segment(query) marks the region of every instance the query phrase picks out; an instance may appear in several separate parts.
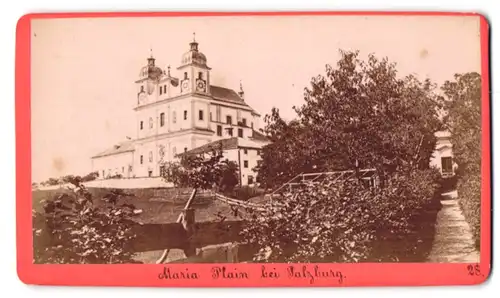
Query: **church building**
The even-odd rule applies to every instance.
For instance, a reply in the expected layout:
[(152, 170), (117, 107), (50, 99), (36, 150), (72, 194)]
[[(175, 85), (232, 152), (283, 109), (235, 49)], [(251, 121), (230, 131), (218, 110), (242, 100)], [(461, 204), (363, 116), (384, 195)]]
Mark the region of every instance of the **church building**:
[(241, 185), (253, 184), (256, 180), (256, 173), (252, 172), (260, 158), (259, 154), (262, 147), (269, 143), (267, 139), (258, 131), (260, 115), (245, 102), (245, 96), (241, 83), (239, 92), (224, 87), (211, 85), (211, 69), (207, 64), (207, 58), (199, 49), (199, 44), (193, 39), (187, 52), (182, 55), (181, 62), (174, 74), (169, 65), (166, 69), (158, 67), (152, 54), (147, 60), (147, 64), (140, 69), (139, 76), (135, 83), (137, 90), (134, 111), (137, 131), (136, 137), (116, 145), (92, 157), (92, 170), (99, 173), (99, 178), (121, 177), (125, 178), (156, 177), (161, 175), (163, 162), (174, 160), (186, 152), (201, 152), (213, 144), (222, 144), (225, 157), (239, 164)]

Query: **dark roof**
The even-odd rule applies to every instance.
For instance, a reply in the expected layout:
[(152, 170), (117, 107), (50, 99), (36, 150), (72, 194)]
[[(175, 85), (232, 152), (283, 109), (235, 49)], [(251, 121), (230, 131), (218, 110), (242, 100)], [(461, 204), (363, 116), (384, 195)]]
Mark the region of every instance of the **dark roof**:
[(231, 138), (223, 139), (215, 141), (209, 143), (195, 148), (183, 153), (179, 154), (180, 157), (180, 155), (189, 154), (187, 155), (206, 153), (214, 149), (216, 150), (220, 149), (222, 150), (226, 150), (237, 149), (238, 147), (238, 137), (233, 137)]
[(253, 130), (252, 133), (252, 139), (253, 139), (261, 141), (269, 141), (269, 139), (263, 134), (255, 130)]
[(213, 98), (214, 99), (220, 101), (236, 104), (245, 106), (251, 109), (254, 114), (261, 115), (258, 113), (249, 106), (240, 96), (237, 92), (231, 89), (213, 85), (210, 85), (210, 92)]
[(93, 158), (101, 157), (120, 153), (130, 152), (134, 151), (133, 141), (131, 139), (130, 141), (126, 141), (115, 145), (114, 146), (103, 151), (92, 157)]
[(237, 92), (231, 89), (226, 88), (212, 85), (210, 87), (210, 92), (214, 99), (219, 100), (240, 104), (247, 105), (244, 101), (238, 94)]
[[(255, 145), (240, 143), (240, 140), (244, 141), (237, 137), (232, 137), (230, 138), (222, 139), (215, 141), (209, 143), (195, 148), (185, 152), (178, 154), (179, 157), (185, 154), (189, 155), (206, 153), (212, 150), (229, 150), (236, 149), (240, 147), (251, 148), (255, 146)], [(262, 139), (254, 138), (259, 141), (265, 141), (268, 139)], [(258, 133), (259, 137), (261, 136), (265, 138), (262, 134)], [(260, 149), (260, 147), (255, 147), (256, 149)]]

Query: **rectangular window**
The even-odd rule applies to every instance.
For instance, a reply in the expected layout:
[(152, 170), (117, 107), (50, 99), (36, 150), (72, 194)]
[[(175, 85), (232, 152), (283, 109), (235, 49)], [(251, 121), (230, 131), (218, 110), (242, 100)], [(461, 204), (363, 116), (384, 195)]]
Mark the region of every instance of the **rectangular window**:
[(238, 137), (243, 138), (243, 129), (239, 128), (238, 131)]
[(140, 121), (140, 130), (143, 130), (143, 121)]
[(175, 124), (176, 122), (176, 113), (177, 112), (173, 111), (172, 118), (173, 123)]
[(441, 162), (442, 172), (445, 173), (451, 173), (453, 172), (452, 157), (443, 157), (441, 158)]
[(226, 116), (226, 123), (231, 125), (232, 123), (232, 117), (230, 116)]
[(184, 110), (184, 120), (187, 120), (187, 114), (188, 114), (187, 110)]
[(233, 136), (233, 129), (231, 128), (229, 128), (227, 129), (228, 133), (229, 136)]
[(221, 122), (221, 108), (220, 106), (216, 106), (216, 122)]
[(246, 159), (244, 162), (244, 168), (248, 168), (248, 162)]
[(160, 165), (160, 176), (164, 177), (166, 174), (166, 168), (163, 164), (161, 167)]
[(143, 164), (143, 155), (141, 155), (140, 158), (140, 164)]
[(241, 110), (237, 110), (237, 123), (240, 123), (241, 121)]
[(246, 127), (247, 124), (246, 119), (247, 118), (242, 118), (242, 126)]
[(165, 124), (165, 113), (160, 113), (160, 125), (162, 128)]
[(250, 175), (248, 177), (248, 184), (250, 185), (254, 183), (254, 177)]
[(217, 136), (222, 136), (222, 126), (221, 125), (217, 125)]
[(186, 146), (184, 149), (184, 152), (187, 152), (188, 150), (188, 148)]
[(150, 170), (148, 172), (148, 176), (151, 177), (152, 177), (153, 172)]
[(245, 155), (248, 154), (248, 150), (246, 149), (244, 149), (244, 153)]
[(213, 121), (212, 112), (210, 112), (209, 116), (210, 114), (210, 121)]
[(203, 110), (199, 110), (199, 120), (203, 120), (204, 116)]
[(159, 94), (162, 95), (163, 91), (163, 87), (161, 86), (160, 85)]
[(251, 123), (251, 127), (253, 130), (254, 126), (253, 122), (251, 122)]
[(203, 79), (203, 73), (201, 72), (198, 73), (198, 78), (201, 79)]

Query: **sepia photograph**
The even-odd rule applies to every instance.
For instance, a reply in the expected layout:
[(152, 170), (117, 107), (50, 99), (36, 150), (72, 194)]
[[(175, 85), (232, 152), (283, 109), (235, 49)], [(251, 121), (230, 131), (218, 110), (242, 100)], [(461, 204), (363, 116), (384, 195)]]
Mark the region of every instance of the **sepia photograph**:
[[(227, 269), (225, 263), (480, 263), (481, 242), (482, 89), (480, 16), (329, 15), (253, 16), (232, 16), (73, 18), (43, 18), (31, 20), (31, 169), (33, 264), (222, 264), (212, 268), (213, 278), (242, 278), (245, 273)], [(188, 278), (192, 273), (164, 266), (164, 279)], [(316, 268), (316, 275), (330, 275), (342, 279), (341, 273)], [(303, 274), (292, 266), (287, 275)]]

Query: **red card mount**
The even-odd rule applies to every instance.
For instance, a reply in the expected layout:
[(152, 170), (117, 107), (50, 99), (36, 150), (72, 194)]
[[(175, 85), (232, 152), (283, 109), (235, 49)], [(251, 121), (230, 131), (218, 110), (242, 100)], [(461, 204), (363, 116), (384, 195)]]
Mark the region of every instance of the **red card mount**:
[[(211, 287), (294, 287), (476, 285), (486, 281), (491, 271), (491, 237), (489, 36), (487, 20), (479, 14), (422, 12), (184, 12), (118, 13), (49, 13), (25, 15), (18, 21), (16, 59), (17, 262), (19, 278), (26, 284), (88, 286)], [(434, 30), (420, 35), (431, 22)], [(296, 105), (299, 112), (284, 115)], [(270, 115), (266, 122), (257, 111)], [(146, 48), (144, 59), (136, 57)]]

